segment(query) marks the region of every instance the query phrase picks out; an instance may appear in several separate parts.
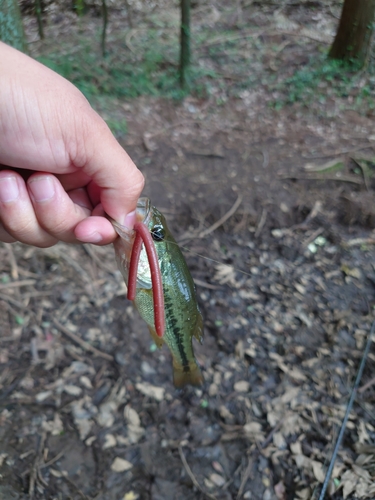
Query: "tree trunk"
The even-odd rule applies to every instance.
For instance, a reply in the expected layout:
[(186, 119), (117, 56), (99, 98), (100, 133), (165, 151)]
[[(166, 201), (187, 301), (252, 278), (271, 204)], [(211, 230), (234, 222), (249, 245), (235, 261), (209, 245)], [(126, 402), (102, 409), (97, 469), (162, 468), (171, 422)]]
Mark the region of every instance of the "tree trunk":
[(101, 40), (102, 56), (105, 57), (106, 53), (106, 36), (107, 32), (108, 14), (108, 8), (106, 2), (106, 0), (102, 0), (102, 12), (103, 20), (102, 33)]
[(370, 46), (375, 9), (375, 0), (345, 0), (337, 33), (329, 54), (329, 57), (336, 59), (346, 60), (350, 62), (357, 62), (362, 66), (365, 62)]
[(12, 46), (21, 51), (26, 52), (27, 48), (20, 9), (17, 0), (0, 0), (1, 9), (0, 10), (0, 40)]
[(35, 0), (35, 11), (37, 19), (38, 28), (38, 32), (41, 39), (44, 39), (43, 21), (42, 16), (42, 4), (41, 0)]
[(186, 87), (187, 79), (187, 70), (190, 64), (190, 0), (181, 0), (181, 27), (180, 50), (180, 83), (182, 88)]

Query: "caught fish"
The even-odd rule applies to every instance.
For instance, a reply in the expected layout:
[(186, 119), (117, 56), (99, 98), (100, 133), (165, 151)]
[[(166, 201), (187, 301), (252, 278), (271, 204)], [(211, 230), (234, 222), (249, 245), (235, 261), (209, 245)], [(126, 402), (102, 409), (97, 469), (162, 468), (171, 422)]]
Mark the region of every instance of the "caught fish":
[[(163, 336), (158, 335), (155, 324), (153, 291), (152, 286), (152, 273), (144, 246), (141, 249), (137, 273), (136, 288), (134, 302), (141, 316), (146, 322), (152, 337), (159, 349), (165, 342), (170, 350), (173, 358), (173, 379), (175, 387), (180, 388), (188, 384), (198, 386), (203, 383), (203, 377), (194, 355), (192, 344), (193, 336), (201, 343), (203, 339), (203, 323), (196, 296), (195, 286), (181, 251), (169, 230), (164, 217), (156, 208), (152, 206), (148, 198), (141, 198), (138, 202), (136, 212), (136, 219), (147, 227), (151, 234), (155, 247), (161, 275), (164, 304), (165, 328)], [(117, 264), (128, 286), (131, 257), (135, 238), (135, 231), (126, 228), (111, 220), (116, 231), (119, 236), (114, 243)]]

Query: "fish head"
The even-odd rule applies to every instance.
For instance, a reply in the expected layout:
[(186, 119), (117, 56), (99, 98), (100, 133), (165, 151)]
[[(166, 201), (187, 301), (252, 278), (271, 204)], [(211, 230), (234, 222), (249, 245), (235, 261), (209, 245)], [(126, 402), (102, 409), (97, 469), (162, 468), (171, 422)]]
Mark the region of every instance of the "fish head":
[[(136, 222), (141, 222), (147, 226), (151, 233), (152, 237), (156, 244), (161, 243), (169, 232), (164, 216), (154, 207), (151, 204), (149, 198), (143, 197), (138, 200), (136, 210)], [(136, 234), (134, 230), (128, 228), (111, 219), (110, 219), (118, 236), (114, 243), (115, 254), (117, 263), (126, 283), (128, 282), (129, 270), (132, 250)], [(143, 244), (142, 246), (137, 273), (137, 288), (152, 289), (151, 272), (146, 251)]]

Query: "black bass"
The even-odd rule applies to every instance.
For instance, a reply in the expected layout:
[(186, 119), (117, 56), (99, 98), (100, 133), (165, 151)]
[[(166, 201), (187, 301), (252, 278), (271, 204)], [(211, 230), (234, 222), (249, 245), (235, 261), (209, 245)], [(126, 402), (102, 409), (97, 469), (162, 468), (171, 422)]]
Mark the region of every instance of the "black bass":
[[(163, 337), (159, 337), (155, 331), (153, 295), (152, 291), (151, 272), (146, 253), (142, 245), (137, 275), (136, 293), (134, 302), (141, 316), (146, 322), (152, 337), (159, 349), (165, 341), (171, 352), (173, 359), (173, 379), (175, 387), (180, 388), (188, 384), (198, 386), (203, 383), (203, 377), (194, 355), (192, 344), (193, 336), (201, 343), (203, 339), (203, 323), (196, 296), (195, 286), (182, 253), (168, 228), (164, 217), (156, 208), (152, 206), (148, 198), (142, 198), (138, 201), (136, 213), (137, 222), (141, 222), (147, 226), (154, 241), (161, 273), (165, 312), (165, 331)], [(117, 264), (127, 284), (128, 283), (130, 260), (136, 231), (129, 230), (115, 222), (111, 221), (119, 237), (114, 243)]]

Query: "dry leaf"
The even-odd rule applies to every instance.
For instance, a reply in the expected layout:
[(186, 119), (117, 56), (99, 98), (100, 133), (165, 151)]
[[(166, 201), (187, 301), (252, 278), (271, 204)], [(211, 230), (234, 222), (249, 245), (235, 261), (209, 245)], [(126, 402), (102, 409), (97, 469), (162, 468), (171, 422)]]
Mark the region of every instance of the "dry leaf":
[(103, 446), (102, 449), (105, 450), (110, 448), (116, 446), (117, 442), (117, 441), (114, 435), (110, 434), (106, 434), (105, 437), (105, 441)]
[(160, 402), (164, 399), (165, 388), (154, 386), (146, 382), (144, 383), (138, 383), (137, 382), (136, 387), (141, 393), (145, 395), (153, 398)]
[(321, 483), (323, 483), (325, 479), (325, 473), (323, 470), (323, 464), (319, 463), (321, 462), (315, 461), (314, 460), (311, 462), (312, 466), (314, 475), (317, 480)]
[(122, 472), (130, 470), (133, 466), (134, 465), (130, 462), (126, 460), (119, 457), (116, 457), (111, 466), (111, 470), (115, 472)]
[(80, 396), (82, 392), (82, 389), (78, 386), (68, 384), (63, 387), (64, 392), (72, 396)]
[(209, 478), (212, 483), (216, 486), (220, 488), (224, 485), (226, 481), (224, 477), (216, 473), (212, 473)]
[(284, 481), (281, 481), (274, 486), (274, 491), (276, 496), (278, 500), (285, 500), (285, 492), (286, 494), (285, 486), (283, 482)]
[(124, 495), (123, 500), (136, 500), (140, 497), (133, 491), (129, 491), (131, 492), (128, 492)]
[(130, 405), (126, 405), (124, 409), (124, 417), (128, 424), (134, 426), (139, 427), (141, 422), (138, 414)]
[(234, 390), (237, 392), (248, 392), (250, 387), (250, 383), (244, 380), (242, 380), (237, 382), (234, 385)]
[(218, 264), (216, 267), (216, 273), (213, 279), (217, 281), (221, 284), (225, 284), (227, 283), (235, 287), (238, 283), (236, 279), (235, 269), (232, 266), (224, 264)]

